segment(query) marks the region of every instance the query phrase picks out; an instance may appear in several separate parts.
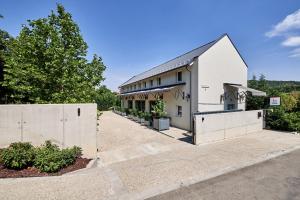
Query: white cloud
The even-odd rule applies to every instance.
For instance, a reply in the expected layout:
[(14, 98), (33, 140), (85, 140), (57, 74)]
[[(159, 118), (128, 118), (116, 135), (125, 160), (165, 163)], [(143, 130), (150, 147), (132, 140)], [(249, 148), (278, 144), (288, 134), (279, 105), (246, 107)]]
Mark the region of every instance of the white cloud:
[(290, 56), (288, 57), (299, 57), (300, 59), (300, 48), (296, 48), (298, 49), (295, 49), (292, 51)]
[(293, 47), (298, 46), (300, 46), (300, 36), (291, 36), (293, 37), (289, 37), (281, 43), (283, 46)]
[(273, 29), (265, 34), (268, 37), (272, 37), (281, 35), (286, 32), (292, 30), (296, 29), (300, 29), (300, 9), (295, 12), (285, 17), (286, 18), (273, 27)]

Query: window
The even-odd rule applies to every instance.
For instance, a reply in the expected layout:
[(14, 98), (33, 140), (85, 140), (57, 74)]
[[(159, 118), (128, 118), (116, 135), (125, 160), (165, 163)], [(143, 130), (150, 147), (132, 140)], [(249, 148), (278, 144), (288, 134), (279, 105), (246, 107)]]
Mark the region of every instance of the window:
[(144, 83), (144, 87), (145, 89), (147, 85), (145, 81)]
[(177, 116), (180, 116), (181, 118), (182, 114), (182, 106), (177, 106)]
[(141, 83), (138, 84), (138, 89), (141, 89)]
[(161, 84), (161, 78), (159, 78), (161, 77), (157, 78), (157, 85), (160, 86)]
[(128, 100), (128, 108), (131, 109), (132, 109), (133, 105), (133, 104), (132, 100)]
[(134, 85), (134, 90), (136, 90), (136, 85)]
[(132, 91), (132, 84), (130, 87), (130, 91)]
[(150, 86), (153, 87), (153, 80), (150, 80)]
[(139, 111), (145, 111), (145, 101), (141, 100), (136, 100), (135, 103), (135, 108)]
[(177, 73), (177, 81), (180, 82), (182, 81), (182, 72), (180, 71), (178, 72)]

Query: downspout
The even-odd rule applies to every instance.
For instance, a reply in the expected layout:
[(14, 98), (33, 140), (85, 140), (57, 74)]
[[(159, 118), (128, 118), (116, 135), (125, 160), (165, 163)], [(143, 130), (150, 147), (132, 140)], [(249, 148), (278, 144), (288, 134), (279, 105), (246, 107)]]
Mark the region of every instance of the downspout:
[(192, 77), (191, 70), (188, 69), (188, 67), (192, 66), (194, 63), (194, 57), (191, 62), (187, 65), (186, 64), (186, 69), (189, 73), (190, 77), (189, 81), (190, 83), (189, 82), (190, 88), (189, 86), (190, 103), (189, 108), (190, 106), (190, 128), (192, 135), (192, 142), (194, 145), (194, 130), (193, 130), (194, 128), (193, 123), (192, 108)]

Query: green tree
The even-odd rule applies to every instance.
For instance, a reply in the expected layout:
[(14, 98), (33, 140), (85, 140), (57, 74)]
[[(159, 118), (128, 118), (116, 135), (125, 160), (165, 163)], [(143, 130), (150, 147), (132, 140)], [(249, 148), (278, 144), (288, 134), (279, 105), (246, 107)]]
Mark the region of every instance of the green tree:
[(114, 106), (120, 106), (120, 102), (119, 98), (116, 93), (113, 92), (107, 88), (105, 87), (107, 86), (101, 86), (101, 87), (97, 89), (96, 94), (96, 99), (97, 106), (99, 110), (107, 110)]
[[(7, 102), (7, 98), (9, 94), (9, 90), (5, 87), (2, 85), (3, 79), (4, 81), (4, 75), (3, 77), (4, 71), (5, 61), (5, 57), (8, 53), (9, 52), (8, 48), (8, 44), (13, 38), (4, 30), (0, 29), (0, 103), (3, 102)], [(0, 13), (0, 19), (4, 17), (1, 14)]]
[(70, 13), (66, 12), (63, 6), (58, 3), (56, 12), (52, 11), (48, 17), (35, 20), (28, 20), (28, 25), (24, 25), (18, 37), (9, 44), (10, 54), (5, 58), (6, 62), (4, 73), (4, 85), (14, 91), (12, 96), (16, 102), (48, 103), (60, 103), (91, 102), (95, 99), (96, 89), (104, 79), (103, 74), (105, 67), (101, 58), (95, 54), (92, 61), (88, 62), (86, 58), (88, 47), (81, 35), (78, 25), (74, 22)]
[[(265, 97), (259, 96), (251, 96), (253, 95), (249, 92), (247, 93), (246, 104), (246, 110), (255, 110), (265, 108), (267, 105), (267, 100)], [(248, 87), (259, 90), (267, 92), (269, 89), (264, 75), (260, 75), (259, 80), (256, 79), (256, 76), (253, 76), (252, 80), (249, 80), (248, 83)]]

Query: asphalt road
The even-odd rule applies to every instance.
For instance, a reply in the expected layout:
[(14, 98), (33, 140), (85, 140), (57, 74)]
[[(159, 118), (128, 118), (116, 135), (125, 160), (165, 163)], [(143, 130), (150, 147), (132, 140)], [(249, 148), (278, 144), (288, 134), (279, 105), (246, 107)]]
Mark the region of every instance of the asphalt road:
[(220, 199), (225, 200), (248, 200), (252, 199), (275, 200), (300, 200), (300, 149), (292, 152), (256, 165), (251, 166), (202, 182), (197, 183), (189, 186), (150, 198), (152, 200), (176, 200), (180, 199), (189, 200), (216, 200)]

